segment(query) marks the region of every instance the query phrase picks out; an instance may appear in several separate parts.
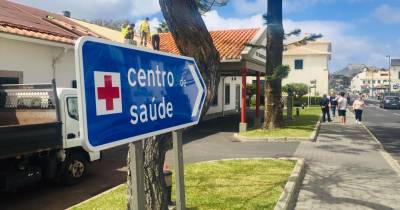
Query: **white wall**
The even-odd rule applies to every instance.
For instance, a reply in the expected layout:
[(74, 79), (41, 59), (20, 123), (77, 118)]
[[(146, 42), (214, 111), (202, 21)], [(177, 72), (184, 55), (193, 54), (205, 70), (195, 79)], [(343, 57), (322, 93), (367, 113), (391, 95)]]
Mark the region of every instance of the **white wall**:
[[(290, 83), (304, 83), (310, 86), (310, 81), (316, 79), (317, 81), (317, 86), (316, 91), (319, 95), (328, 94), (329, 90), (328, 78), (329, 76), (328, 65), (329, 59), (328, 55), (301, 55), (297, 56), (291, 55), (285, 55), (283, 58), (283, 65), (289, 65), (291, 70), (287, 78), (283, 80), (283, 85)], [(296, 70), (294, 65), (295, 59), (303, 59), (303, 70)], [(312, 89), (312, 96), (315, 89)]]
[[(0, 38), (0, 71), (19, 71), (23, 72), (23, 80), (19, 83), (50, 83), (53, 75), (52, 65), (52, 61), (59, 53), (65, 50), (62, 48), (37, 44), (22, 41), (18, 41), (4, 38)], [(56, 82), (59, 87), (71, 87), (72, 80), (75, 80), (75, 75), (74, 54), (73, 50), (69, 50), (66, 54), (64, 54), (56, 65)]]
[[(221, 79), (218, 88), (218, 102), (217, 106), (210, 106), (209, 110), (208, 110), (207, 114), (211, 114), (218, 113), (222, 112), (222, 110), (227, 111), (231, 111), (235, 110), (236, 106), (236, 85), (240, 85), (240, 94), (239, 99), (241, 103), (241, 77), (221, 77)], [(230, 102), (229, 104), (225, 104), (225, 97), (223, 94), (223, 88), (225, 88), (225, 84), (230, 84)], [(241, 104), (240, 102), (239, 107), (239, 109)]]

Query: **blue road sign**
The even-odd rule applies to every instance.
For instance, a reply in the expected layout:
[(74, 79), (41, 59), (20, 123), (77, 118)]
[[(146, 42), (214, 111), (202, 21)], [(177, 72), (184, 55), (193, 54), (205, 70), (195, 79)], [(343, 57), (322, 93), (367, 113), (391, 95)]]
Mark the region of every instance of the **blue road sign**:
[(85, 140), (85, 147), (93, 152), (105, 149), (190, 126), (198, 123), (206, 94), (206, 88), (196, 64), (193, 58), (181, 56), (135, 47), (131, 45), (120, 44), (92, 37), (81, 37), (75, 45), (77, 71), (76, 75), (78, 83), (79, 95), (79, 105), (81, 137)]

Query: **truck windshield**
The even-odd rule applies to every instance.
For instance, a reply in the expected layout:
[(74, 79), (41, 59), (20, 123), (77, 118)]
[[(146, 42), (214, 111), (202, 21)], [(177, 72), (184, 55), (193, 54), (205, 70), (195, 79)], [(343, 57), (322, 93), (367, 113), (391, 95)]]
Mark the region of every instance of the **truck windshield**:
[(78, 120), (79, 120), (78, 108), (77, 101), (77, 97), (68, 97), (67, 99), (67, 103), (68, 115), (72, 118)]

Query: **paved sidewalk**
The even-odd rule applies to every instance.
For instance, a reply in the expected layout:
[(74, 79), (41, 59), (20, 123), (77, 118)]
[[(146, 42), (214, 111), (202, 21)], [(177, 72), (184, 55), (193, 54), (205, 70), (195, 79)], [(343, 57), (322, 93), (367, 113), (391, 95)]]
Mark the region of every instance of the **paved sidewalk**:
[(316, 143), (301, 143), (294, 156), (305, 157), (307, 165), (306, 174), (300, 190), (297, 203), (295, 209), (349, 209), (353, 210), (364, 209), (376, 209), (383, 210), (400, 209), (400, 176), (395, 172), (381, 155), (379, 146), (362, 126), (355, 124), (353, 116), (348, 116), (348, 124), (344, 126), (338, 123), (338, 118), (334, 119), (333, 123), (326, 124), (322, 124), (319, 136)]

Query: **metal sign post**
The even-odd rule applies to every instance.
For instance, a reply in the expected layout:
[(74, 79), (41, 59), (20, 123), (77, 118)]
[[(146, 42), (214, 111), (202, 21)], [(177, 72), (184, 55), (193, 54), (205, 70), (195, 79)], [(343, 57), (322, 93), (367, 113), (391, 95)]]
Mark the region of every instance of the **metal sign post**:
[(173, 146), (175, 162), (175, 166), (176, 192), (176, 205), (178, 210), (184, 210), (185, 208), (185, 199), (184, 178), (184, 168), (183, 163), (182, 142), (182, 130), (177, 130), (172, 132), (173, 140)]
[(144, 172), (143, 161), (144, 163), (143, 156), (143, 141), (137, 141), (129, 144), (128, 159), (128, 178), (127, 182), (133, 187), (128, 188), (128, 205), (127, 209), (130, 210), (145, 209), (144, 186)]

